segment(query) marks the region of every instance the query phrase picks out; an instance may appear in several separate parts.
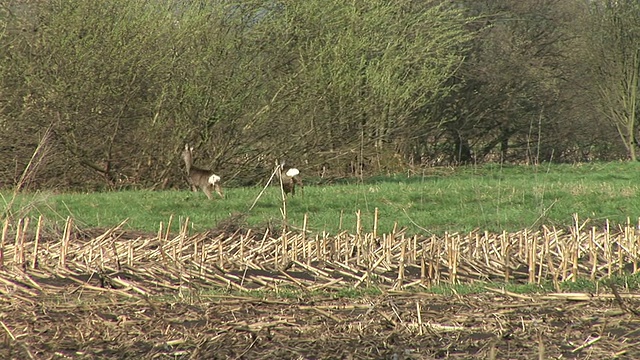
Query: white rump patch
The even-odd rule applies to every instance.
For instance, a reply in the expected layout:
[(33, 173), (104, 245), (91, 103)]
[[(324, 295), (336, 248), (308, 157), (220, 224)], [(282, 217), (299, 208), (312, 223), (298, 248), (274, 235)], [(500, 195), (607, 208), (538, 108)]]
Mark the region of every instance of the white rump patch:
[(295, 168), (291, 168), (287, 170), (286, 175), (290, 177), (293, 177), (299, 174), (300, 173), (298, 169)]
[(213, 174), (209, 177), (208, 182), (212, 185), (214, 185), (222, 179), (217, 175)]

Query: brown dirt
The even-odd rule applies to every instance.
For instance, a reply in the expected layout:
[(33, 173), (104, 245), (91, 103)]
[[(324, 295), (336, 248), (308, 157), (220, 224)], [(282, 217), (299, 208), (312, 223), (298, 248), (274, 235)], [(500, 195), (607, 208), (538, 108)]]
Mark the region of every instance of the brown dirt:
[(447, 296), (402, 292), (355, 299), (334, 299), (318, 296), (294, 299), (261, 299), (233, 296), (181, 297), (179, 292), (144, 298), (123, 291), (92, 289), (51, 279), (40, 291), (30, 290), (34, 296), (30, 297), (4, 286), (0, 300), (0, 359), (334, 359), (387, 359), (496, 358), (500, 359), (565, 358), (585, 359), (640, 358), (640, 318), (631, 311), (640, 308), (640, 300), (599, 297), (569, 300), (551, 296), (526, 298), (494, 294)]

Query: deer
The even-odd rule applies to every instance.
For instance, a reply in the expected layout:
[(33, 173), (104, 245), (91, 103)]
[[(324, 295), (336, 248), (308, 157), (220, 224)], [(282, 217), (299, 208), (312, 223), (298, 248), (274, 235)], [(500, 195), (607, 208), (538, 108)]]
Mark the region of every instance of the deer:
[(295, 194), (295, 189), (296, 185), (300, 186), (303, 190), (303, 185), (302, 181), (299, 177), (300, 172), (297, 168), (289, 167), (285, 172), (285, 164), (283, 160), (278, 166), (279, 168), (277, 172), (282, 184), (282, 188), (285, 194), (286, 195), (291, 194), (293, 197)]
[(188, 177), (188, 181), (192, 190), (197, 192), (199, 187), (203, 191), (209, 200), (212, 200), (212, 188), (222, 198), (224, 198), (221, 186), (220, 187), (221, 178), (210, 170), (200, 168), (193, 166), (193, 148), (186, 144), (184, 149), (182, 152), (182, 159), (184, 160)]

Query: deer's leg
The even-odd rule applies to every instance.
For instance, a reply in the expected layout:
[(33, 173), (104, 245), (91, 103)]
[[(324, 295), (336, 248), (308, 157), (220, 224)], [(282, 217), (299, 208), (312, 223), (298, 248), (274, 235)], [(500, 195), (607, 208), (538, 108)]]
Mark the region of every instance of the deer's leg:
[(202, 189), (205, 194), (210, 201), (212, 198), (210, 186), (206, 185), (202, 187)]
[(218, 195), (222, 198), (224, 198), (224, 197), (221, 186), (220, 185), (216, 183), (214, 186), (214, 189)]
[(299, 187), (300, 185), (300, 189), (301, 191), (303, 197), (304, 195), (304, 186), (302, 182), (302, 180), (296, 178), (295, 181), (295, 182)]

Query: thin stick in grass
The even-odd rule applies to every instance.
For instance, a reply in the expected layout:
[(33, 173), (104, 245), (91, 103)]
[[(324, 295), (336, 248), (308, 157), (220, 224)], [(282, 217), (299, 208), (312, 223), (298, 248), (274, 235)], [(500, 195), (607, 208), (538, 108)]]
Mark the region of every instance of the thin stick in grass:
[(406, 242), (403, 234), (403, 236), (401, 246), (401, 251), (399, 260), (398, 271), (397, 282), (396, 280), (395, 288), (398, 289), (402, 288), (404, 280), (405, 264), (406, 246)]
[[(356, 239), (355, 243), (356, 251), (356, 264), (360, 264), (361, 257), (362, 235), (361, 209), (356, 212)], [(347, 254), (344, 259), (347, 260), (350, 254)], [(346, 261), (344, 262), (347, 263)]]
[(374, 216), (373, 233), (373, 237), (374, 241), (377, 237), (378, 227), (379, 214), (379, 210), (377, 206), (374, 211)]
[(22, 235), (23, 227), (22, 228), (23, 222), (23, 218), (19, 218), (14, 239), (14, 251), (13, 262), (14, 266), (22, 263), (20, 260), (21, 251), (20, 250), (21, 246), (20, 245), (20, 240), (22, 239)]
[(174, 259), (177, 261), (177, 265), (182, 269), (182, 262), (180, 261), (182, 258), (184, 243), (188, 236), (189, 222), (189, 217), (187, 217), (181, 227), (180, 235), (179, 236), (178, 253), (176, 258)]
[(557, 278), (558, 270), (554, 264), (553, 259), (551, 252), (551, 245), (552, 237), (554, 237), (557, 243), (557, 233), (554, 228), (552, 233), (549, 233), (549, 229), (545, 228), (545, 235), (544, 246), (543, 250), (545, 254), (544, 256), (547, 264), (547, 272), (553, 274), (554, 282), (557, 282)]
[(459, 235), (450, 237), (450, 250), (449, 248), (450, 254), (450, 280), (451, 284), (456, 284), (457, 280), (459, 252)]
[(115, 240), (111, 241), (111, 246), (115, 259), (116, 263), (116, 267), (119, 271), (122, 270), (121, 262), (119, 256), (118, 251)]
[(426, 255), (426, 251), (425, 242), (422, 242), (421, 247), (420, 265), (421, 273), (421, 283), (424, 285), (429, 286), (430, 284), (429, 278), (427, 276), (426, 260), (425, 259)]
[(134, 254), (133, 247), (133, 242), (129, 241), (127, 244), (127, 265), (131, 267), (133, 266), (133, 257), (134, 259), (133, 252)]
[(25, 244), (25, 239), (29, 224), (30, 220), (28, 217), (24, 219), (22, 233), (21, 231), (20, 239), (19, 260), (19, 264), (22, 266), (26, 265)]
[(4, 270), (4, 255), (6, 238), (8, 230), (9, 224), (9, 219), (5, 217), (4, 221), (1, 240), (0, 241), (0, 270)]
[(445, 247), (446, 257), (446, 262), (448, 267), (449, 277), (450, 283), (452, 279), (452, 261), (453, 263), (450, 237), (448, 232), (444, 232), (444, 238), (443, 242)]
[(597, 266), (598, 262), (597, 258), (598, 258), (596, 250), (597, 245), (597, 236), (596, 227), (592, 227), (589, 239), (590, 239), (589, 244), (589, 253), (591, 265), (590, 280), (594, 282), (596, 278)]
[(584, 225), (580, 226), (578, 219), (578, 215), (574, 213), (575, 231), (570, 248), (571, 264), (572, 282), (576, 282), (578, 277), (578, 262), (580, 247), (581, 235), (581, 231)]
[[(440, 283), (440, 276), (439, 267), (441, 252), (436, 248), (437, 244), (437, 240), (435, 235), (431, 235), (430, 248), (429, 263), (428, 276), (432, 283), (434, 280), (436, 283)], [(436, 259), (436, 251), (438, 251)]]
[(572, 248), (574, 241), (574, 236), (573, 235), (563, 238), (564, 237), (559, 238), (559, 251), (561, 255), (562, 263), (561, 261), (562, 277), (563, 281), (568, 279), (570, 275), (569, 274), (569, 270), (571, 262), (572, 256)]
[(38, 263), (38, 253), (39, 249), (38, 249), (41, 232), (42, 220), (42, 215), (39, 215), (36, 230), (34, 242), (33, 254), (32, 257), (31, 268), (34, 269), (37, 267)]
[(199, 266), (200, 270), (200, 275), (203, 275), (204, 273), (204, 266), (207, 256), (207, 252), (204, 241), (201, 242), (200, 262)]
[(308, 221), (308, 213), (305, 213), (303, 217), (302, 237), (301, 239), (303, 243), (306, 243), (306, 237)]
[(638, 260), (637, 256), (638, 250), (636, 247), (637, 242), (636, 241), (636, 236), (635, 229), (630, 222), (630, 217), (627, 221), (628, 237), (627, 235), (628, 243), (628, 251), (631, 258), (633, 269), (634, 275), (638, 269)]
[(505, 281), (507, 284), (510, 280), (510, 263), (511, 249), (511, 245), (507, 238), (507, 236), (506, 231), (503, 231), (501, 237), (503, 255), (504, 267), (504, 275)]
[(416, 235), (415, 234), (412, 238), (413, 243), (412, 246), (412, 250), (411, 261), (414, 265), (417, 261), (418, 257), (418, 250), (417, 252), (418, 246), (418, 236)]
[(528, 245), (528, 253), (529, 275), (529, 283), (532, 284), (536, 282), (536, 266), (537, 260), (536, 256), (537, 252), (536, 250), (538, 246), (537, 241), (537, 237), (535, 234), (530, 236), (530, 239), (525, 238), (525, 240)]
[(66, 268), (66, 258), (68, 251), (69, 244), (72, 225), (73, 221), (71, 217), (67, 217), (65, 225), (62, 239), (60, 248), (59, 259), (59, 268)]
[(14, 188), (12, 197), (5, 207), (4, 214), (5, 218), (12, 216), (11, 211), (13, 204), (16, 199), (18, 194), (36, 173), (39, 166), (42, 162), (48, 150), (48, 141), (52, 133), (53, 124), (50, 124), (44, 133), (25, 168), (22, 172), (20, 177)]
[(276, 167), (273, 172), (271, 176), (267, 182), (264, 187), (258, 195), (250, 207), (249, 210), (250, 211), (253, 209), (260, 198), (263, 194), (264, 192), (271, 183), (274, 177), (280, 169), (278, 168), (280, 167)]
[(608, 277), (612, 277), (613, 267), (613, 253), (611, 243), (610, 224), (608, 219), (606, 220), (605, 231), (605, 237), (604, 241), (605, 249), (605, 259), (607, 263), (607, 271)]
[(622, 276), (624, 269), (624, 240), (624, 236), (617, 236), (617, 252), (618, 274)]
[[(542, 242), (543, 242), (541, 251), (540, 253), (538, 267), (537, 284), (540, 284), (542, 280), (542, 273), (543, 269), (544, 261), (547, 255), (548, 244), (548, 240), (547, 233), (545, 229), (543, 229), (542, 238)], [(547, 274), (549, 271), (549, 269), (547, 269)]]
[(220, 269), (224, 269), (224, 258), (223, 249), (222, 238), (219, 237), (218, 240), (218, 251), (219, 267)]
[[(635, 248), (634, 255), (634, 259), (636, 259), (636, 265), (637, 263), (638, 255), (640, 251), (640, 218), (639, 216), (637, 226), (634, 230)], [(634, 267), (634, 273), (638, 269)]]

